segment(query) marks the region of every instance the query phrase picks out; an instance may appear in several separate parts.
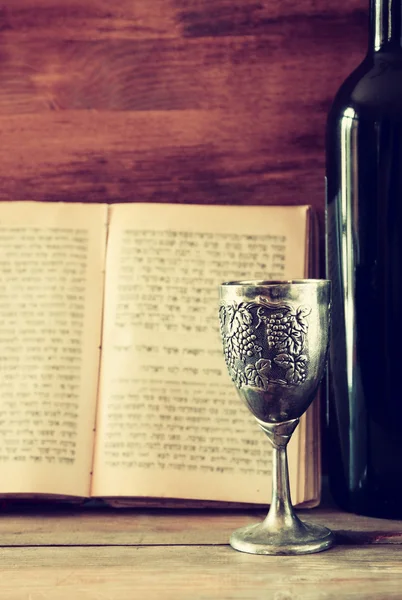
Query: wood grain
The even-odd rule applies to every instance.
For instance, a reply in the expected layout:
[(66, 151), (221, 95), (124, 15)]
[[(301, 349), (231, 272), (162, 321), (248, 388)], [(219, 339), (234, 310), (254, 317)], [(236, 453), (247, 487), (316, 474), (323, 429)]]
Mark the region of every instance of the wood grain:
[(402, 582), (402, 545), (389, 552), (387, 547), (371, 547), (369, 552), (358, 547), (349, 548), (347, 554), (342, 547), (320, 554), (298, 557), (268, 557), (243, 554), (226, 547), (207, 548), (199, 546), (188, 548), (173, 547), (57, 548), (8, 548), (0, 550), (2, 570), (0, 581), (0, 596), (9, 600), (68, 600), (72, 598), (106, 600), (141, 598), (149, 600), (216, 600), (268, 600), (316, 600), (363, 599), (368, 600), (399, 599)]
[[(189, 546), (202, 545), (227, 545), (230, 535), (234, 529), (260, 521), (265, 516), (264, 512), (253, 511), (226, 513), (209, 511), (113, 510), (72, 509), (44, 511), (42, 507), (39, 512), (6, 514), (0, 519), (0, 545), (5, 546), (44, 546), (59, 545), (84, 546), (97, 545), (130, 546), (153, 545), (185, 545)], [(336, 510), (316, 509), (298, 512), (302, 518), (329, 527), (334, 531), (338, 544), (343, 546), (364, 545), (402, 545), (402, 521), (393, 521), (363, 517), (340, 512)]]
[(121, 0), (117, 3), (103, 0), (16, 0), (0, 8), (0, 199), (31, 198), (40, 200), (185, 202), (242, 204), (311, 203), (319, 210), (322, 219), (324, 192), (324, 159), (323, 142), (326, 112), (339, 83), (364, 54), (366, 39), (366, 0), (352, 0), (344, 7), (334, 0), (187, 0)]
[(303, 517), (330, 526), (335, 532), (338, 544), (327, 552), (303, 556), (257, 556), (240, 553), (230, 548), (227, 541), (230, 533), (236, 527), (256, 521), (262, 515), (254, 513), (212, 513), (208, 511), (104, 511), (67, 508), (26, 514), (2, 514), (0, 521), (0, 597), (9, 600), (68, 600), (75, 597), (85, 600), (122, 600), (136, 598), (178, 600), (241, 600), (302, 600), (399, 599), (402, 586), (402, 522), (367, 518), (332, 510), (315, 509), (303, 512)]

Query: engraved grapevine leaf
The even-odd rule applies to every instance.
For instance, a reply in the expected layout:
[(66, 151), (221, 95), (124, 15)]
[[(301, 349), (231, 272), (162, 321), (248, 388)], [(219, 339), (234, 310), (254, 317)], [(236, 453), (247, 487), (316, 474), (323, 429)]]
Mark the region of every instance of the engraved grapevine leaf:
[(241, 303), (237, 308), (234, 306), (230, 307), (232, 308), (231, 312), (229, 316), (229, 335), (233, 335), (239, 331), (245, 330), (252, 322), (252, 315), (246, 304)]
[(233, 380), (235, 384), (236, 384), (238, 388), (241, 388), (243, 384), (244, 385), (247, 384), (247, 379), (245, 373), (242, 372), (238, 370), (237, 369), (234, 373), (234, 377)]
[(286, 350), (295, 355), (297, 355), (302, 349), (303, 343), (303, 339), (301, 331), (292, 327), (290, 327), (278, 335), (278, 341), (276, 346), (279, 351)]
[(305, 334), (307, 333), (308, 325), (306, 317), (311, 313), (311, 308), (307, 306), (302, 306), (297, 309), (296, 316), (296, 320), (297, 324), (302, 332)]
[(238, 317), (242, 324), (246, 324), (247, 325), (251, 324), (252, 320), (252, 316), (250, 311), (245, 307), (241, 305), (240, 306), (238, 312)]
[(259, 375), (267, 377), (271, 369), (271, 361), (267, 359), (261, 358), (255, 364), (256, 369)]
[(307, 361), (307, 356), (303, 355), (299, 355), (295, 360), (295, 374), (297, 374), (298, 379), (296, 383), (304, 381), (306, 377)]
[(305, 355), (293, 356), (289, 354), (281, 354), (274, 358), (274, 361), (277, 365), (286, 369), (286, 375), (285, 375), (287, 383), (292, 384), (296, 384), (301, 383), (305, 380), (306, 376), (306, 370), (307, 358)]
[(279, 354), (274, 358), (274, 362), (279, 366), (283, 367), (284, 368), (288, 368), (292, 366), (293, 364), (293, 357), (287, 354)]
[(268, 375), (271, 369), (271, 361), (266, 359), (259, 359), (255, 364), (251, 364), (246, 367), (245, 371), (249, 384), (262, 389), (267, 389), (269, 382)]
[(257, 381), (258, 375), (254, 364), (250, 364), (246, 366), (245, 373), (247, 381), (248, 384), (254, 386), (258, 387), (262, 387), (264, 386), (258, 385), (259, 382)]

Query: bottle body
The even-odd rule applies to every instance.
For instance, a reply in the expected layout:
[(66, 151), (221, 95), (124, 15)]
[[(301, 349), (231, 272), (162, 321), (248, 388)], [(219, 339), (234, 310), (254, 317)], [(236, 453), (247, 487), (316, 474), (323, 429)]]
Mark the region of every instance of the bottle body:
[(369, 54), (364, 61), (342, 86), (333, 104), (327, 123), (327, 275), (333, 282), (333, 312), (329, 367), (328, 428), (328, 465), (331, 491), (337, 503), (343, 508), (359, 514), (402, 519), (402, 389), (400, 383), (402, 371), (402, 52), (398, 46)]

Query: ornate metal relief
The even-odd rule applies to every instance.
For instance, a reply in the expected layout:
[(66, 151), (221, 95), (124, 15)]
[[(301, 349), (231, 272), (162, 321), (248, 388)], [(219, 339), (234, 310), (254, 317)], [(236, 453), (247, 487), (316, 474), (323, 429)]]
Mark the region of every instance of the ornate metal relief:
[(308, 328), (308, 318), (312, 309), (306, 305), (301, 305), (296, 309), (286, 304), (272, 304), (259, 297), (257, 302), (221, 305), (219, 313), (225, 360), (231, 377), (237, 387), (248, 386), (266, 390), (272, 384), (291, 386), (299, 385), (306, 380), (308, 366), (308, 354), (306, 346), (306, 336)]

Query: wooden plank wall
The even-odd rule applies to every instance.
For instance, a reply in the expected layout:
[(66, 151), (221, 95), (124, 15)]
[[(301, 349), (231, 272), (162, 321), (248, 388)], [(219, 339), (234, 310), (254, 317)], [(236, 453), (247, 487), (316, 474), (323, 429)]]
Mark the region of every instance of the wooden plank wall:
[(89, 201), (132, 201), (235, 204), (312, 203), (323, 214), (324, 188), (324, 157), (323, 140), (326, 111), (339, 84), (365, 54), (368, 0), (210, 0), (9, 0), (0, 5), (0, 199), (21, 199)]

